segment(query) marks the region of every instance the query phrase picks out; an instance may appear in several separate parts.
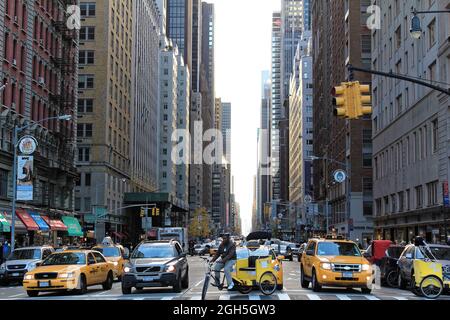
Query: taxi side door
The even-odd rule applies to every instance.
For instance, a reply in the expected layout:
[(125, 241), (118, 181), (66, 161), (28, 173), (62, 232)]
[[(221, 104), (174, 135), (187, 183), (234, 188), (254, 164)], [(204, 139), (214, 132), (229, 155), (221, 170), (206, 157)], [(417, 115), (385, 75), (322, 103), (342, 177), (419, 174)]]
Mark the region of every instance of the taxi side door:
[(98, 279), (99, 267), (95, 258), (92, 252), (87, 253), (87, 275), (86, 277), (87, 285), (93, 285), (98, 283)]
[(110, 269), (109, 264), (106, 260), (103, 255), (98, 252), (93, 252), (93, 254), (96, 260), (97, 271), (96, 278), (96, 283), (102, 283), (106, 281), (108, 274), (108, 273)]
[(303, 254), (303, 266), (305, 274), (308, 277), (312, 277), (312, 272), (314, 260), (315, 250), (316, 252), (316, 245), (317, 247), (316, 241), (310, 241), (310, 242), (307, 246)]

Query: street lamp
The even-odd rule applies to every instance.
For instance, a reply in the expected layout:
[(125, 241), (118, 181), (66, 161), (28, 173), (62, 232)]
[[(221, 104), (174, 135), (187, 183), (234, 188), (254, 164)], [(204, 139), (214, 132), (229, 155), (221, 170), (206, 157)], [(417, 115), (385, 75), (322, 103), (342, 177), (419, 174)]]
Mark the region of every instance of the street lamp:
[(419, 16), (418, 18), (418, 14), (427, 14), (446, 13), (450, 13), (450, 10), (446, 10), (428, 11), (418, 11), (414, 8), (412, 12), (413, 16), (411, 20), (411, 26), (410, 33), (413, 39), (420, 39), (422, 35), (423, 31), (421, 26), (421, 22)]
[[(14, 124), (13, 135), (13, 174), (12, 178), (13, 188), (12, 211), (11, 230), (11, 251), (13, 251), (15, 246), (15, 221), (16, 215), (17, 185), (17, 166), (18, 158), (17, 153), (18, 137), (19, 133), (23, 131), (36, 124), (51, 120), (69, 121), (72, 119), (72, 115), (62, 115), (62, 116), (46, 118), (39, 121), (35, 122), (22, 127), (18, 127)], [(3, 90), (6, 84), (0, 89)]]

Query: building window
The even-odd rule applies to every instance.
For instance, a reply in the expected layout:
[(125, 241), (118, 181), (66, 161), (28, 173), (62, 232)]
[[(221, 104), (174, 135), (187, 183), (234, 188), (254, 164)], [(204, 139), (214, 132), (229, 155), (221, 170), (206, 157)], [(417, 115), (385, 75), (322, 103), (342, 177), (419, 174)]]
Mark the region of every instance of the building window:
[(6, 198), (8, 194), (8, 171), (1, 169), (0, 170), (0, 197), (2, 197)]
[(423, 207), (423, 188), (422, 186), (418, 186), (415, 188), (416, 194), (416, 208), (418, 209)]
[(92, 113), (93, 111), (93, 99), (91, 98), (87, 99), (78, 99), (78, 113)]
[(85, 186), (91, 186), (91, 175), (90, 173), (86, 173), (85, 176)]
[(78, 89), (93, 89), (94, 87), (94, 75), (81, 75), (79, 76), (78, 85)]
[(80, 50), (79, 53), (79, 64), (84, 65), (90, 64), (94, 64), (95, 58), (95, 51), (89, 50)]
[(78, 162), (89, 162), (90, 160), (90, 148), (84, 147), (82, 148), (78, 148)]
[(93, 131), (93, 125), (91, 124), (77, 124), (77, 137), (89, 138), (92, 137)]
[(85, 18), (86, 17), (94, 17), (96, 14), (96, 3), (88, 2), (84, 2), (80, 3), (80, 13), (81, 17)]
[(438, 121), (436, 118), (433, 122), (432, 120), (432, 152), (433, 154), (437, 152), (438, 148)]
[(428, 202), (428, 206), (433, 206), (438, 204), (438, 181), (435, 181), (428, 184), (427, 183)]
[(82, 26), (79, 33), (80, 37), (80, 41), (84, 41), (95, 40), (95, 27), (89, 26), (84, 26), (83, 28)]

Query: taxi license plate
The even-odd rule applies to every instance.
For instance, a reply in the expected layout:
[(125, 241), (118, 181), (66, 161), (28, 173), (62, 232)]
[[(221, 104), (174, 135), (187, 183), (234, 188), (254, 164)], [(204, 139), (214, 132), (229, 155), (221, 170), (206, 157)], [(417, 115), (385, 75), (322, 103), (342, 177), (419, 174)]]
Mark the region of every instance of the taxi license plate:
[(353, 273), (351, 272), (343, 272), (343, 278), (353, 278)]
[(50, 286), (50, 282), (48, 281), (42, 281), (40, 282), (39, 283), (39, 287), (48, 287)]
[(14, 277), (16, 277), (20, 276), (20, 273), (12, 273), (13, 278)]
[(151, 282), (155, 280), (156, 279), (155, 277), (147, 276), (145, 277), (143, 277), (143, 281), (146, 282)]

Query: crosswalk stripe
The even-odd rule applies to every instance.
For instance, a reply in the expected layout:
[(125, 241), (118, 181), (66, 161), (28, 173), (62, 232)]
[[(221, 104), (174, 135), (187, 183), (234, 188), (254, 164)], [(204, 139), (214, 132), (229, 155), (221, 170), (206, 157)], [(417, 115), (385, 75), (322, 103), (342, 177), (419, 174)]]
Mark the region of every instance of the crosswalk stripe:
[(230, 296), (228, 295), (221, 295), (219, 299), (220, 300), (230, 300)]
[(261, 300), (261, 297), (258, 295), (250, 295), (249, 298), (249, 300)]
[(369, 300), (376, 301), (380, 300), (380, 299), (374, 296), (369, 295), (365, 295), (364, 297)]
[(284, 293), (280, 293), (276, 296), (278, 296), (279, 300), (291, 300), (290, 296), (288, 294)]
[(346, 295), (337, 295), (337, 297), (339, 300), (343, 300), (347, 301), (352, 299)]
[(193, 296), (190, 300), (201, 300), (202, 297), (199, 295), (195, 295), (197, 296)]
[(160, 300), (172, 300), (176, 297), (170, 296), (168, 297), (164, 297)]
[(405, 297), (393, 297), (394, 299), (403, 301), (407, 301), (408, 299)]
[(313, 300), (321, 300), (321, 299), (318, 295), (312, 294), (307, 294), (308, 299)]
[(16, 294), (16, 295), (9, 296), (9, 298), (14, 298), (22, 296), (25, 296), (25, 294), (21, 293), (20, 294)]

